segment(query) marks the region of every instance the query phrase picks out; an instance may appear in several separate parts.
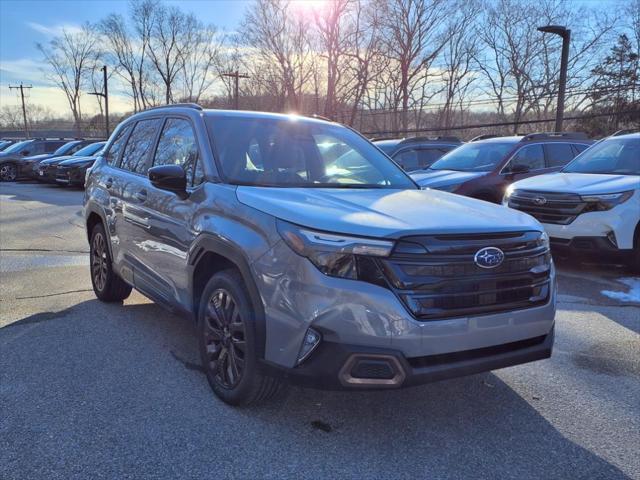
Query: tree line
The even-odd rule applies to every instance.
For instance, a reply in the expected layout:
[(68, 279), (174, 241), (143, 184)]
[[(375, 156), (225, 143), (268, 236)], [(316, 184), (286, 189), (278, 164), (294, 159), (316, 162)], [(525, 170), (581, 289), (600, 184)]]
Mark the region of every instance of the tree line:
[(525, 119), (549, 118), (555, 109), (560, 63), (561, 38), (536, 31), (540, 25), (561, 24), (573, 30), (567, 85), (567, 110), (576, 112), (621, 111), (639, 109), (640, 0), (627, 0), (592, 9), (581, 3), (558, 0), (334, 0), (307, 3), (293, 0), (255, 0), (247, 6), (243, 20), (235, 32), (226, 32), (212, 24), (206, 24), (192, 14), (157, 0), (132, 0), (127, 15), (112, 14), (95, 24), (86, 24), (37, 46), (45, 59), (45, 75), (63, 91), (76, 126), (82, 123), (81, 97), (88, 91), (100, 91), (103, 84), (99, 69), (104, 63), (130, 99), (133, 112), (160, 104), (189, 101), (215, 107), (228, 107), (234, 91), (234, 79), (223, 73), (241, 72), (249, 76), (240, 83), (241, 109), (314, 113), (371, 131), (408, 131), (435, 125), (445, 129), (481, 117), (516, 123)]

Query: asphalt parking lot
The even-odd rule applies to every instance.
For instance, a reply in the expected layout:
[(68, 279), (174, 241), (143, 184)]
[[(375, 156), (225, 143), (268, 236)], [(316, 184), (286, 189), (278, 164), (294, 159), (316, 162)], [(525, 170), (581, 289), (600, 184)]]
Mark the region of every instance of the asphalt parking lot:
[(444, 479), (479, 478), (522, 478), (569, 479), (640, 478), (640, 305), (634, 292), (639, 282), (617, 266), (583, 265), (566, 260), (559, 262), (559, 298), (554, 355), (550, 360), (404, 390), (380, 392), (327, 392), (295, 388), (266, 407), (234, 410), (215, 398), (199, 368), (194, 329), (189, 321), (167, 313), (136, 292), (122, 306), (98, 303), (90, 288), (86, 237), (80, 212), (82, 191), (26, 183), (0, 185), (0, 479), (53, 478), (415, 478)]

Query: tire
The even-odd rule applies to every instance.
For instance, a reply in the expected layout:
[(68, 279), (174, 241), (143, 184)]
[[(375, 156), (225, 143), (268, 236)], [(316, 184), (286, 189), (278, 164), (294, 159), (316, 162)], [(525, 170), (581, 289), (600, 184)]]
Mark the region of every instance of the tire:
[(124, 300), (130, 295), (132, 288), (114, 272), (111, 258), (108, 246), (108, 239), (102, 224), (96, 224), (91, 232), (90, 253), (90, 272), (93, 289), (97, 298), (104, 302), (116, 302)]
[(259, 370), (257, 351), (257, 341), (254, 312), (246, 287), (239, 273), (234, 270), (226, 270), (216, 273), (208, 282), (201, 297), (198, 314), (198, 338), (202, 365), (211, 388), (218, 397), (227, 404), (238, 406), (255, 405), (265, 402), (274, 396), (281, 390), (282, 380), (263, 375)]
[(635, 274), (640, 275), (640, 238), (636, 240), (631, 256), (630, 267), (631, 273)]
[(7, 163), (0, 165), (0, 181), (15, 181), (17, 177), (17, 169), (16, 164), (12, 163)]

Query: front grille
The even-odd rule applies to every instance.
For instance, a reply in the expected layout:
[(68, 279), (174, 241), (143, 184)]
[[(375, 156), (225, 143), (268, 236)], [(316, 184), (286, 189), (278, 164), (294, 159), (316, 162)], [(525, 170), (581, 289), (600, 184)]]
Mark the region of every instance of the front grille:
[(568, 193), (555, 193), (531, 191), (515, 190), (509, 198), (508, 207), (522, 211), (531, 215), (542, 223), (565, 225), (569, 224), (575, 220), (575, 218), (583, 212), (587, 206), (587, 202), (584, 202), (579, 195)]
[[(441, 235), (406, 237), (400, 240), (391, 256), (378, 262), (390, 286), (416, 318), (428, 320), (497, 312), (531, 307), (545, 303), (549, 299), (551, 258), (548, 248), (542, 244), (540, 232), (531, 231), (504, 234), (462, 235)], [(475, 263), (474, 257), (479, 250), (486, 247), (497, 247), (504, 252), (504, 261), (496, 268), (482, 268)]]

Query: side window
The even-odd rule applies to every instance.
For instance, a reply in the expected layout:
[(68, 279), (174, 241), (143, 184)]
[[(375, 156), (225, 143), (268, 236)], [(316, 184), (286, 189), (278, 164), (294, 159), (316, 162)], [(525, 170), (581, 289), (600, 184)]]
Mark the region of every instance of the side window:
[(120, 154), (125, 144), (125, 141), (131, 129), (131, 125), (128, 125), (122, 129), (121, 129), (114, 141), (111, 145), (109, 149), (104, 156), (108, 164), (113, 166), (117, 164)]
[(124, 149), (120, 165), (121, 168), (145, 176), (150, 165), (150, 159), (151, 149), (155, 140), (156, 134), (162, 120), (158, 119), (142, 120), (137, 122), (130, 136)]
[(81, 142), (69, 149), (69, 150), (67, 153), (67, 155), (72, 155), (82, 148), (88, 144), (84, 143)]
[(430, 148), (422, 149), (418, 151), (418, 156), (419, 168), (423, 169), (428, 167), (446, 153), (451, 150), (451, 148), (445, 147), (436, 147)]
[(420, 168), (418, 157), (418, 152), (415, 150), (405, 150), (400, 152), (393, 156), (393, 158), (403, 169), (407, 171), (411, 171), (416, 170)]
[(548, 167), (560, 167), (566, 165), (575, 156), (571, 148), (571, 145), (567, 143), (547, 143), (545, 147), (547, 155), (547, 163)]
[(581, 144), (573, 144), (572, 146), (576, 153), (576, 155), (583, 152), (585, 150), (589, 147), (589, 145)]
[(172, 118), (168, 118), (162, 131), (155, 154), (153, 165), (181, 165), (185, 169), (188, 183), (190, 185), (196, 185), (202, 182), (203, 176), (197, 143), (193, 129), (189, 121), (184, 119)]
[(513, 156), (505, 170), (507, 172), (513, 171), (515, 165), (520, 165), (524, 166), (531, 170), (545, 169), (545, 164), (544, 151), (542, 145), (537, 144), (535, 145), (530, 145), (523, 147)]

